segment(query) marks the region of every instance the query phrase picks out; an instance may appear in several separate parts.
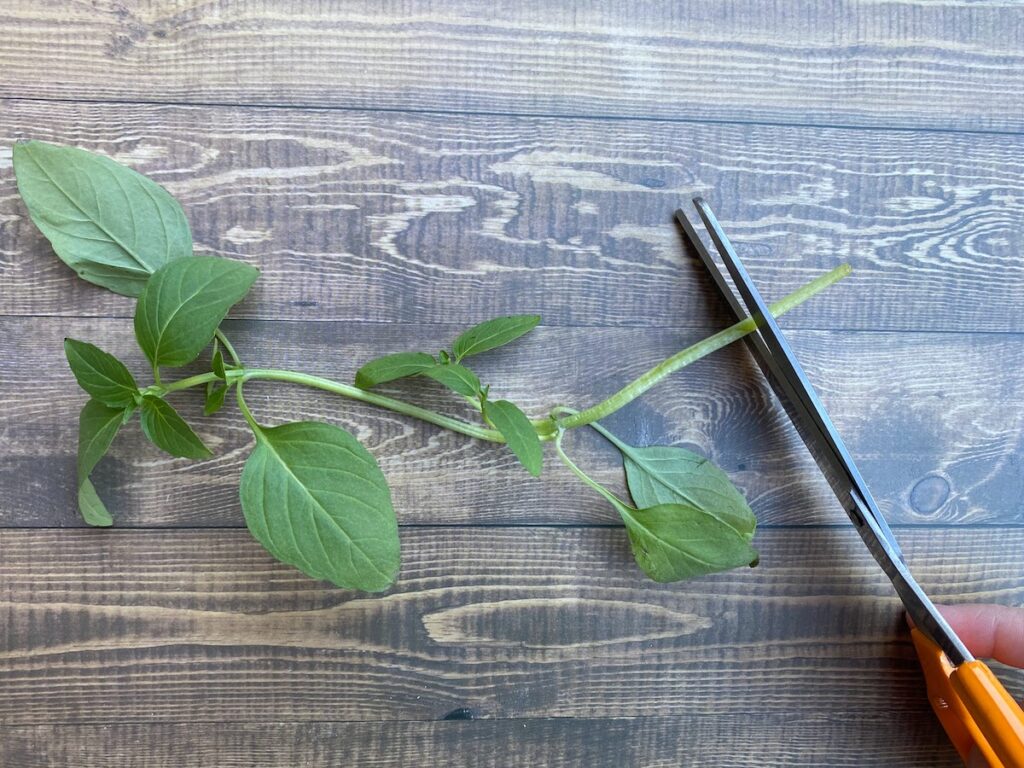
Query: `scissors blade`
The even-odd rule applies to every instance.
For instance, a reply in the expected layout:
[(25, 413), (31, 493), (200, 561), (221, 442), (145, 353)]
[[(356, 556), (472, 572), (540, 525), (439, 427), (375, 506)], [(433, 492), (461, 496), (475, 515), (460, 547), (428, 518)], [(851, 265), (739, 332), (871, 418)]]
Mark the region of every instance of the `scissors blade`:
[[(892, 583), (913, 621), (956, 665), (973, 658), (910, 573), (895, 537), (877, 507), (864, 480), (786, 339), (710, 208), (701, 198), (695, 198), (693, 202), (757, 327), (756, 331), (745, 337), (760, 367), (871, 553)], [(677, 210), (677, 218), (724, 298), (739, 320), (747, 318), (747, 313), (684, 213)]]

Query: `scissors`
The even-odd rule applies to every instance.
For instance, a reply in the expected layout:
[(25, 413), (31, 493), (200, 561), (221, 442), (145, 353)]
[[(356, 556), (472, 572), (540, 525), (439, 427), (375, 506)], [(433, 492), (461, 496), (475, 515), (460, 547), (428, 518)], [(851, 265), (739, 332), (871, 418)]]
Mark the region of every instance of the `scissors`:
[(683, 211), (678, 209), (675, 216), (738, 321), (753, 317), (758, 329), (744, 337), (755, 359), (872, 555), (890, 580), (914, 625), (910, 633), (925, 675), (929, 700), (947, 734), (965, 762), (973, 748), (977, 748), (993, 768), (1024, 768), (1024, 713), (984, 662), (975, 659), (936, 608), (909, 571), (900, 548), (835, 427), (784, 336), (708, 204), (699, 197), (692, 201), (742, 299), (741, 303)]

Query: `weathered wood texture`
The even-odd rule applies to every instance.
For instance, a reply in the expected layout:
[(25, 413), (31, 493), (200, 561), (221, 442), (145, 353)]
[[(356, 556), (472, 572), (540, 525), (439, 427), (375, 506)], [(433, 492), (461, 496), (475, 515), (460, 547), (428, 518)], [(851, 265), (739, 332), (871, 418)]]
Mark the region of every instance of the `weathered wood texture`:
[[(9, 725), (135, 721), (198, 722), (435, 720), (459, 708), (489, 718), (710, 715), (736, 725), (751, 711), (775, 717), (887, 715), (927, 710), (920, 673), (893, 590), (849, 527), (766, 531), (758, 537), (763, 564), (673, 586), (651, 583), (633, 566), (621, 528), (418, 528), (403, 532), (404, 560), (399, 582), (385, 596), (365, 596), (328, 587), (274, 561), (242, 531), (110, 531), (0, 530), (0, 603), (3, 613), (0, 722)], [(1024, 547), (1024, 529), (1003, 530), (903, 530), (905, 548), (923, 583), (938, 600), (1020, 602), (1024, 595), (1018, 562), (1004, 555)], [(1022, 693), (1023, 671), (1001, 673), (1011, 690)]]
[(543, 0), (508, 3), (452, 2), (324, 3), (269, 0), (235, 3), (224, 0), (120, 0), (86, 4), (16, 0), (0, 9), (6, 44), (0, 49), (1, 95), (44, 98), (314, 105), (351, 107), (628, 116), (1021, 130), (1024, 125), (1024, 94), (1019, 86), (1024, 59), (1024, 21), (1014, 1), (957, 4), (910, 0), (799, 0), (618, 3), (555, 3)]
[(256, 263), (265, 273), (239, 314), (259, 318), (401, 322), (468, 322), (516, 311), (539, 311), (548, 325), (718, 327), (727, 319), (702, 270), (684, 252), (671, 213), (697, 193), (709, 197), (765, 293), (774, 299), (845, 260), (854, 265), (854, 275), (787, 319), (788, 327), (884, 329), (1024, 331), (1024, 297), (1024, 137), (646, 122), (106, 105), (80, 105), (7, 101), (0, 114), (0, 207), (0, 314), (130, 314), (131, 303), (71, 279), (29, 220), (10, 173), (10, 142), (32, 136), (99, 149), (155, 177), (182, 199), (199, 247)]
[(32, 726), (7, 728), (0, 742), (0, 762), (7, 768), (63, 768), (74, 765), (110, 768), (331, 768), (408, 768), (412, 766), (443, 766), (447, 768), (698, 768), (762, 768), (766, 766), (852, 768), (953, 768), (962, 764), (942, 734), (914, 712), (882, 716), (865, 712), (856, 717), (770, 716), (751, 711), (738, 719), (713, 717), (514, 720), (366, 723), (155, 724)]
[[(366, 357), (411, 346), (434, 350), (463, 326), (500, 313), (540, 311), (545, 325), (508, 351), (479, 358), (480, 374), (536, 416), (558, 403), (586, 404), (729, 320), (701, 270), (683, 251), (671, 212), (697, 194), (709, 197), (757, 280), (772, 299), (845, 260), (856, 273), (782, 321), (927, 588), (938, 601), (1024, 603), (1020, 553), (1024, 544), (1024, 226), (1024, 17), (1017, 4), (881, 0), (550, 3), (298, 2), (12, 0), (0, 6), (0, 766), (4, 768), (254, 766), (723, 766), (954, 766), (958, 762), (933, 718), (894, 593), (850, 527), (740, 346), (696, 364), (607, 422), (630, 441), (680, 443), (708, 454), (744, 488), (761, 520), (762, 565), (678, 585), (655, 585), (638, 573), (615, 515), (551, 460), (542, 480), (529, 480), (505, 451), (320, 393), (253, 385), (250, 402), (267, 421), (333, 416), (381, 457), (403, 523), (403, 571), (394, 589), (374, 597), (332, 589), (274, 561), (241, 529), (236, 480), (250, 440), (237, 416), (198, 417), (195, 397), (178, 398), (218, 455), (200, 464), (165, 458), (129, 429), (95, 474), (121, 528), (82, 531), (73, 500), (75, 421), (82, 399), (60, 355), (63, 335), (91, 340), (145, 369), (131, 339), (131, 302), (76, 281), (28, 220), (11, 175), (11, 142), (30, 137), (98, 149), (155, 177), (183, 202), (199, 248), (258, 264), (264, 275), (228, 327), (250, 362), (348, 378)], [(599, 479), (622, 488), (615, 454), (592, 433), (579, 432), (571, 449)], [(397, 386), (393, 392), (447, 408), (454, 404), (435, 387)], [(1024, 671), (997, 670), (1015, 693), (1024, 695)]]
[[(1024, 469), (1020, 460), (1024, 428), (1024, 335), (1013, 334), (852, 333), (797, 330), (791, 338), (891, 522), (1024, 524)], [(391, 483), (402, 523), (610, 523), (618, 520), (610, 506), (586, 490), (550, 453), (542, 479), (529, 479), (505, 447), (479, 442), (375, 408), (316, 391), (270, 383), (250, 386), (249, 404), (270, 422), (330, 417), (360, 437), (378, 457)], [(763, 525), (842, 522), (843, 514), (743, 347), (737, 345), (683, 370), (606, 423), (635, 444), (680, 444), (704, 453), (729, 472), (744, 489)], [(77, 414), (84, 400), (63, 360), (63, 336), (93, 341), (129, 362), (144, 382), (146, 367), (127, 319), (0, 318), (0, 335), (7, 353), (0, 361), (0, 452), (0, 522), (14, 526), (81, 526), (74, 496)], [(146, 442), (136, 424), (124, 432), (96, 474), (97, 483), (122, 526), (241, 526), (237, 480), (253, 438), (235, 408), (207, 421), (198, 414), (201, 392), (176, 396), (219, 457), (206, 463), (171, 459)], [(508, 349), (475, 359), (474, 368), (501, 393), (539, 417), (558, 404), (589, 405), (702, 334), (661, 329), (540, 328)], [(432, 350), (450, 342), (458, 327), (236, 321), (227, 326), (253, 366), (292, 367), (350, 382), (360, 363), (380, 353), (415, 348)], [(623, 476), (617, 452), (594, 435), (583, 434), (570, 440), (573, 453), (597, 477), (619, 488)], [(471, 411), (428, 380), (384, 390), (474, 420)]]

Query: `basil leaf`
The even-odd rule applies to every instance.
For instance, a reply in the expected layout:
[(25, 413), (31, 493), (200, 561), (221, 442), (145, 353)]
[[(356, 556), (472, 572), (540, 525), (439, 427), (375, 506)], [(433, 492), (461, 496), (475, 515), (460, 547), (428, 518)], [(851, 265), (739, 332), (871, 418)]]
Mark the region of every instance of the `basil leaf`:
[(80, 413), (77, 460), (78, 500), (80, 512), (87, 523), (94, 526), (110, 526), (113, 522), (112, 517), (98, 496), (89, 478), (90, 473), (108, 449), (122, 423), (126, 410), (106, 405), (96, 400), (91, 399), (83, 407)]
[(644, 508), (666, 503), (683, 503), (710, 514), (731, 527), (748, 541), (753, 538), (757, 520), (742, 494), (731, 482), (724, 472), (703, 456), (681, 448), (664, 446), (638, 448), (621, 444), (629, 491), (638, 507)]
[(77, 499), (80, 513), (87, 524), (96, 527), (109, 527), (113, 525), (113, 519), (105, 505), (98, 495), (92, 482), (87, 477), (78, 487)]
[(211, 452), (170, 404), (158, 397), (147, 395), (142, 398), (141, 423), (143, 432), (155, 445), (173, 456), (197, 459), (203, 459), (212, 456)]
[(471, 370), (457, 363), (449, 363), (444, 365), (437, 365), (422, 372), (426, 376), (442, 384), (457, 393), (471, 398), (479, 396), (481, 389), (481, 385), (479, 379)]
[(431, 355), (420, 352), (402, 352), (379, 357), (363, 365), (357, 372), (355, 378), (355, 385), (362, 389), (368, 389), (379, 384), (421, 373), (435, 365), (436, 361)]
[(150, 179), (106, 157), (75, 148), (32, 141), (14, 144), (13, 161), (19, 192), (34, 223), (51, 243), (59, 258), (86, 280), (123, 295), (139, 296), (152, 273), (170, 261), (192, 255), (192, 239), (188, 223), (180, 206), (168, 192)]
[(687, 504), (671, 503), (637, 510), (617, 505), (626, 526), (635, 560), (647, 576), (658, 582), (674, 582), (746, 565), (756, 565), (759, 555), (746, 538), (717, 518)]
[(219, 346), (215, 351), (213, 355), (211, 364), (212, 372), (221, 379), (226, 381), (226, 373), (223, 356)]
[(138, 394), (138, 388), (135, 380), (124, 364), (114, 356), (89, 343), (66, 338), (64, 342), (65, 353), (70, 367), (80, 387), (93, 398), (108, 406), (119, 408), (134, 407)]
[(400, 550), (397, 523), (387, 483), (374, 458), (350, 433), (336, 426), (315, 422), (297, 422), (258, 430), (256, 446), (246, 462), (241, 478), (240, 497), (246, 522), (253, 536), (275, 557), (314, 578), (327, 580), (342, 587), (371, 591), (385, 590), (395, 579), (399, 566)]
[(530, 474), (539, 476), (542, 469), (543, 452), (539, 436), (528, 418), (519, 408), (509, 401), (501, 400), (492, 402), (485, 402), (483, 408), (484, 417), (505, 437), (509, 447)]
[(218, 326), (232, 306), (244, 297), (259, 274), (257, 269), (237, 261), (212, 257), (194, 257), (189, 259), (173, 261), (159, 269), (148, 281), (138, 301), (134, 318), (135, 332), (139, 345), (154, 366), (182, 366), (194, 360), (213, 338)]
[(709, 514), (731, 527), (748, 541), (752, 539), (757, 525), (757, 520), (742, 494), (731, 482), (726, 474), (705, 457), (682, 448), (666, 446), (635, 447), (625, 443), (597, 422), (592, 427), (617, 447), (622, 454), (629, 492), (638, 508), (647, 508), (668, 503), (681, 503)]
[(206, 391), (204, 407), (204, 415), (209, 416), (215, 414), (223, 407), (228, 388), (227, 386), (217, 386), (210, 382), (206, 386)]
[(496, 318), (479, 324), (462, 333), (454, 342), (453, 351), (457, 361), (469, 356), (478, 354), (504, 345), (524, 335), (538, 325), (541, 319), (540, 315), (517, 315)]

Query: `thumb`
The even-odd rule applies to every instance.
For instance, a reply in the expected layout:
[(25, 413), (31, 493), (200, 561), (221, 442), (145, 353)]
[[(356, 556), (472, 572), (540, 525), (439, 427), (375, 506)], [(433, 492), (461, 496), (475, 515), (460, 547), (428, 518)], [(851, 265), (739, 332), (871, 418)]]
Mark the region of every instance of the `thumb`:
[(982, 658), (991, 658), (1014, 667), (1024, 667), (1024, 609), (995, 605), (955, 605), (951, 606), (939, 606), (939, 610), (973, 655)]

